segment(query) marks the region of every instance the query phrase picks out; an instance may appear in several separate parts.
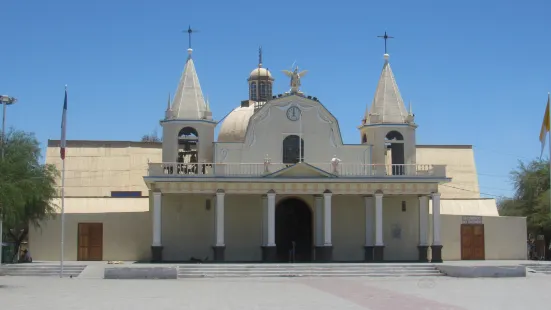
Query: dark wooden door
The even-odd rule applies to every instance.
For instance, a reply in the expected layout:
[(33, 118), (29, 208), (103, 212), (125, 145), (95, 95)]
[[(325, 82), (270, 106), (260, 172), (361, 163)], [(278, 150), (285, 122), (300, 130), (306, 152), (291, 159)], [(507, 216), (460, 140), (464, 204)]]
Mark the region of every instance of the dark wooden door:
[(484, 228), (484, 224), (461, 224), (461, 260), (485, 260), (485, 251)]
[(78, 223), (78, 252), (77, 259), (80, 261), (101, 261), (103, 258), (103, 223)]

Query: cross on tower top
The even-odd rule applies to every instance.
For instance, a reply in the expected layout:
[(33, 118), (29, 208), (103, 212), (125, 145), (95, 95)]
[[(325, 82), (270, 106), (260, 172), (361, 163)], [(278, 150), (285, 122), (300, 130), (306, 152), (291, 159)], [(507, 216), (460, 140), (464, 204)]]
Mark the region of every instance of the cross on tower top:
[(259, 67), (262, 67), (262, 46), (260, 46), (259, 49)]
[(393, 38), (394, 38), (394, 37), (387, 35), (387, 34), (386, 30), (383, 36), (378, 36), (379, 38), (383, 38), (385, 42), (385, 54), (387, 54), (387, 40)]
[(192, 29), (190, 25), (189, 25), (187, 30), (183, 32), (187, 32), (188, 34), (188, 43), (189, 47), (187, 48), (191, 49), (192, 48), (191, 43), (192, 32), (193, 33), (195, 33), (199, 31), (195, 29)]

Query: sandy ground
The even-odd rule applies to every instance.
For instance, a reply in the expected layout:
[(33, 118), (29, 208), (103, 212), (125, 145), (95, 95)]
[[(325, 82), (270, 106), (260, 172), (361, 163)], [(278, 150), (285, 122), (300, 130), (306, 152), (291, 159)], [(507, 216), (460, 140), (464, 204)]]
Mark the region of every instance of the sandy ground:
[(551, 276), (532, 274), (525, 278), (477, 279), (461, 279), (444, 277), (420, 278), (271, 278), (150, 280), (108, 280), (89, 278), (62, 279), (53, 277), (0, 277), (0, 309), (68, 309), (72, 310), (83, 309), (97, 310), (102, 309), (175, 309), (260, 310), (283, 309), (350, 310), (367, 309), (379, 310), (424, 309), (546, 309), (551, 303)]

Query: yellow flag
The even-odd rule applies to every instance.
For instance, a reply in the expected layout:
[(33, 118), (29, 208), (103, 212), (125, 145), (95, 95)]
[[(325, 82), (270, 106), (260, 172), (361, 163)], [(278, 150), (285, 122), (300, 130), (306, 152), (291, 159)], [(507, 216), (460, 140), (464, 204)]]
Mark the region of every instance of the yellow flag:
[(550, 130), (551, 128), (550, 117), (549, 113), (550, 113), (551, 94), (548, 94), (548, 99), (546, 107), (545, 114), (543, 120), (539, 138), (542, 147), (540, 157), (544, 150), (545, 145), (545, 141)]

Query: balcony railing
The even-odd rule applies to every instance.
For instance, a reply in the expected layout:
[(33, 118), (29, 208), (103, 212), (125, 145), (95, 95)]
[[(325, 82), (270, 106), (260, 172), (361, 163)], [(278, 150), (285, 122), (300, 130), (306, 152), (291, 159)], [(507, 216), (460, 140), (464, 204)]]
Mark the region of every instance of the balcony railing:
[[(292, 164), (274, 163), (165, 163), (149, 163), (149, 176), (171, 176), (194, 177), (261, 177), (278, 171), (284, 168), (292, 166)], [(367, 164), (345, 163), (331, 164), (333, 163), (308, 163), (312, 166), (329, 173), (343, 177), (391, 177), (395, 178), (402, 177), (427, 177), (446, 178), (446, 165), (413, 164), (399, 165), (381, 165)]]

